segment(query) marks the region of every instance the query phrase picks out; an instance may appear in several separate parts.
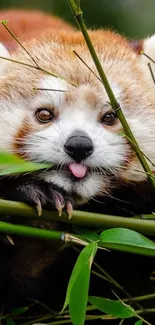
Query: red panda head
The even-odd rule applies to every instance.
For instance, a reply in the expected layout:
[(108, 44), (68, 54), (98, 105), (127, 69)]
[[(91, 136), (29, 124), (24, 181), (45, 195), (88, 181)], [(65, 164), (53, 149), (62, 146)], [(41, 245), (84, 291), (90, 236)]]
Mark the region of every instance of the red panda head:
[[(39, 67), (48, 73), (38, 70), (34, 62), (20, 46), (11, 58), (15, 60), (30, 64), (32, 68), (12, 62), (7, 63), (1, 68), (2, 75), (0, 81), (0, 116), (2, 125), (0, 129), (0, 147), (15, 152), (29, 160), (41, 162), (55, 163), (55, 168), (49, 171), (41, 173), (39, 177), (60, 186), (77, 198), (82, 198), (86, 201), (97, 195), (105, 195), (113, 187), (120, 183), (144, 180), (146, 177), (128, 141), (122, 132), (122, 126), (110, 105), (109, 100), (102, 84), (94, 74), (72, 53), (74, 49), (93, 71), (97, 74), (92, 60), (82, 36), (79, 32), (58, 32), (50, 31), (40, 37), (24, 43)], [(151, 160), (155, 159), (154, 141), (155, 137), (155, 95), (153, 82), (148, 72), (148, 68), (139, 56), (131, 48), (127, 41), (122, 37), (109, 31), (89, 31), (93, 43), (103, 66), (115, 95), (142, 150)]]

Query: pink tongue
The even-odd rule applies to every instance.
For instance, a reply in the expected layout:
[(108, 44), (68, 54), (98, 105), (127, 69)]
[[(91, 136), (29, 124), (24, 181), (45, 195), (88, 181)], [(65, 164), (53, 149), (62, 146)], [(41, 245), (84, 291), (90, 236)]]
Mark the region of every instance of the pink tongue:
[(69, 165), (69, 169), (74, 176), (78, 178), (82, 178), (86, 175), (87, 171), (88, 168), (86, 166), (76, 163), (72, 163), (70, 164)]

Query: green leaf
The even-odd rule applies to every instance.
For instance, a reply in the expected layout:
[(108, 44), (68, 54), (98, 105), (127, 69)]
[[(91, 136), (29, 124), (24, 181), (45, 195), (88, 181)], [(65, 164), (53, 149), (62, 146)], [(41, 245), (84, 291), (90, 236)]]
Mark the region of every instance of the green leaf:
[[(62, 311), (67, 307), (70, 301), (70, 297), (72, 288), (80, 273), (85, 267), (85, 266), (90, 268), (92, 262), (97, 250), (97, 243), (90, 243), (82, 250), (76, 262), (74, 267), (68, 284), (66, 296), (64, 304)], [(85, 272), (84, 273), (85, 275)]]
[(138, 320), (135, 324), (136, 325), (142, 325), (143, 323), (143, 321), (142, 320)]
[(17, 156), (7, 152), (0, 152), (0, 176), (5, 175), (12, 174), (29, 172), (36, 171), (38, 170), (47, 168), (52, 167), (52, 163), (50, 166), (50, 164), (38, 163), (28, 162), (22, 159)]
[[(74, 325), (83, 325), (84, 323), (85, 317), (88, 298), (89, 285), (90, 279), (91, 270), (91, 266), (97, 250), (97, 243), (92, 243), (85, 247), (83, 251), (79, 254), (83, 257), (83, 266), (81, 269), (81, 260), (79, 265), (77, 264), (76, 266), (80, 271), (72, 285), (70, 295), (69, 304), (69, 308), (70, 316), (72, 320)], [(89, 257), (86, 261), (85, 257), (85, 254), (86, 250), (88, 254), (88, 250), (89, 252)]]
[(88, 299), (88, 295), (90, 276), (90, 269), (87, 263), (81, 271), (77, 277), (72, 287), (70, 295), (69, 307), (69, 311), (71, 319), (74, 325), (83, 325), (84, 323), (86, 311), (87, 303)]
[(130, 309), (120, 301), (117, 300), (117, 301), (104, 298), (92, 296), (91, 295), (88, 299), (91, 304), (101, 311), (107, 314), (115, 317), (124, 318), (130, 318), (134, 316), (135, 316), (135, 314), (133, 310), (132, 312), (132, 307), (130, 306), (129, 305)]
[(0, 152), (0, 165), (3, 164), (7, 165), (12, 164), (17, 164), (22, 163), (23, 160), (17, 156), (13, 154), (6, 152)]
[(20, 315), (27, 311), (29, 308), (27, 305), (26, 307), (14, 308), (12, 310), (12, 314), (18, 316), (16, 315)]
[(15, 325), (15, 323), (11, 317), (7, 317), (6, 320), (6, 325)]
[(131, 230), (124, 228), (113, 228), (115, 229), (111, 229), (103, 231), (100, 235), (100, 244), (106, 248), (122, 251), (138, 254), (143, 255), (151, 256), (155, 256), (155, 245), (152, 241), (140, 234), (132, 230)]

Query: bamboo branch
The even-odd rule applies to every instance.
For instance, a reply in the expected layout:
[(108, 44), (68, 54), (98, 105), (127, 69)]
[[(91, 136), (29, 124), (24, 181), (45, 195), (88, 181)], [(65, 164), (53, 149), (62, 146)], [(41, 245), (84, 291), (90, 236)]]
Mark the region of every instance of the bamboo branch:
[[(80, 7), (80, 0), (79, 0), (75, 2), (75, 0), (68, 0), (68, 2), (72, 10), (78, 25), (83, 35), (88, 48), (93, 60), (97, 70), (101, 79), (108, 96), (112, 107), (116, 113), (123, 127), (125, 134), (132, 140), (131, 145), (136, 154), (143, 168), (146, 173), (148, 180), (151, 184), (154, 188), (155, 186), (155, 180), (154, 180), (152, 171), (150, 167), (142, 153), (136, 140), (129, 126), (128, 122), (127, 122), (120, 106), (115, 97), (101, 64), (94, 47), (90, 38), (85, 24), (83, 18), (83, 13)], [(132, 145), (133, 141), (134, 145)], [(136, 145), (136, 150), (135, 148)]]
[(49, 229), (42, 229), (29, 226), (14, 224), (13, 224), (6, 222), (0, 221), (0, 233), (4, 233), (11, 234), (18, 236), (23, 236), (41, 239), (48, 240), (58, 240), (66, 243), (71, 242), (75, 244), (86, 246), (89, 243), (85, 241), (84, 241), (81, 236), (75, 236), (71, 234), (60, 231), (57, 231)]
[(33, 227), (20, 225), (13, 224), (6, 222), (0, 221), (0, 233), (14, 234), (18, 236), (25, 236), (42, 239), (51, 240), (61, 240), (63, 241), (65, 236), (63, 232), (50, 230), (46, 229), (41, 229)]
[(143, 234), (148, 235), (155, 235), (155, 222), (151, 220), (144, 220), (140, 219), (140, 216), (135, 218), (128, 218), (110, 215), (107, 215), (74, 210), (73, 213), (72, 218), (69, 220), (66, 212), (63, 212), (60, 218), (57, 211), (48, 211), (43, 209), (41, 217), (39, 217), (35, 208), (31, 207), (26, 204), (18, 202), (0, 199), (0, 215), (5, 216), (11, 215), (12, 216), (17, 216), (21, 218), (25, 218), (35, 220), (35, 219), (40, 220), (44, 220), (57, 222), (61, 222), (70, 224), (74, 224), (83, 226), (92, 227), (96, 229), (100, 228), (109, 229), (107, 228), (121, 227), (131, 229)]

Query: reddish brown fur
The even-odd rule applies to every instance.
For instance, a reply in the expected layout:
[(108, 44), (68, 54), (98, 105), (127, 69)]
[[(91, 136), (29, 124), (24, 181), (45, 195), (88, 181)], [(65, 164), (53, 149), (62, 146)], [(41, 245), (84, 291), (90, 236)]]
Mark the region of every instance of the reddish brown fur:
[[(27, 118), (25, 118), (22, 123), (21, 127), (16, 134), (13, 141), (13, 148), (16, 154), (22, 157), (23, 157), (23, 155), (22, 150), (24, 146), (24, 144), (23, 142), (25, 137), (33, 131), (35, 131), (35, 130), (34, 126), (30, 123), (29, 122)], [(24, 158), (26, 158), (25, 154), (24, 153)]]
[[(8, 25), (13, 32), (21, 41), (29, 39), (34, 37), (44, 30), (48, 29), (47, 28), (59, 30), (60, 29), (71, 30), (72, 28), (71, 26), (62, 20), (58, 18), (45, 13), (38, 11), (15, 10), (11, 9), (13, 10), (1, 11), (0, 14), (0, 20), (8, 20)], [(0, 42), (4, 43), (10, 51), (16, 47), (17, 43), (17, 42), (13, 40), (13, 38), (9, 32), (5, 29), (3, 25), (0, 25)]]

